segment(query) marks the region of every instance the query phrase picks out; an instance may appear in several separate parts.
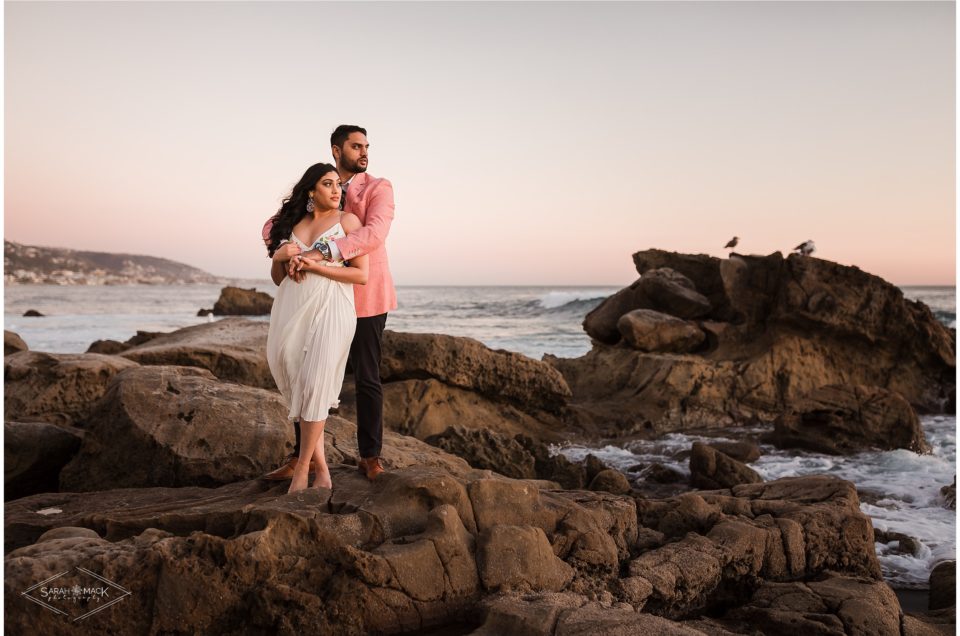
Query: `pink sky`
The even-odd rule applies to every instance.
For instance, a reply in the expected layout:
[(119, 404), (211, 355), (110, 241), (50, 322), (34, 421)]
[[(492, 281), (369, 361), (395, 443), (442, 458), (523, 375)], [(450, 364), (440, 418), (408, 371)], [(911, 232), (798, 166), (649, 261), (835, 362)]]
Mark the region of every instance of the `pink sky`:
[(327, 138), (337, 123), (358, 123), (370, 129), (371, 173), (394, 181), (398, 214), (388, 244), (397, 284), (625, 284), (636, 278), (630, 255), (639, 249), (656, 248), (722, 256), (724, 243), (736, 233), (743, 253), (768, 254), (813, 238), (820, 257), (851, 264), (899, 284), (956, 284), (954, 3), (684, 3), (8, 3), (5, 8), (5, 238), (23, 243), (164, 256), (225, 276), (266, 278), (269, 266), (258, 237), (261, 224), (308, 165), (330, 159)]

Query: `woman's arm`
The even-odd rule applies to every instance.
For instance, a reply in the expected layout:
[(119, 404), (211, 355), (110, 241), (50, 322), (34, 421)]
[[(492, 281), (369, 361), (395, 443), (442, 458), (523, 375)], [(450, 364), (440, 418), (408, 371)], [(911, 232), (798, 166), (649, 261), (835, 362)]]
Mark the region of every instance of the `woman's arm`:
[(364, 255), (350, 260), (350, 265), (344, 267), (326, 266), (321, 259), (302, 258), (302, 271), (310, 272), (336, 281), (362, 285), (366, 285), (368, 278), (368, 257)]
[[(304, 269), (325, 277), (342, 282), (364, 285), (367, 283), (369, 271), (368, 257), (366, 254), (349, 259), (349, 266), (341, 267), (329, 267), (324, 265), (322, 259), (303, 258)], [(357, 216), (351, 213), (346, 213), (341, 218), (341, 225), (348, 236), (364, 227)]]
[(300, 254), (300, 248), (293, 243), (288, 243), (283, 244), (277, 249), (272, 258), (271, 273), (271, 278), (275, 284), (279, 286), (287, 274), (287, 264), (293, 256)]

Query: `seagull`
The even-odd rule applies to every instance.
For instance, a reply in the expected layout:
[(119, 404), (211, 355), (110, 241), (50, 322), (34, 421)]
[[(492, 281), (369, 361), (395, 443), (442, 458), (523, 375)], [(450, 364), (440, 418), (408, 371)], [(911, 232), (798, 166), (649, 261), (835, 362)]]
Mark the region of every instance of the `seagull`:
[(815, 251), (815, 245), (813, 240), (808, 240), (793, 248), (793, 252), (797, 252), (804, 256), (808, 256)]
[(732, 248), (736, 247), (737, 243), (738, 243), (739, 237), (735, 236), (729, 241), (728, 241), (724, 248)]

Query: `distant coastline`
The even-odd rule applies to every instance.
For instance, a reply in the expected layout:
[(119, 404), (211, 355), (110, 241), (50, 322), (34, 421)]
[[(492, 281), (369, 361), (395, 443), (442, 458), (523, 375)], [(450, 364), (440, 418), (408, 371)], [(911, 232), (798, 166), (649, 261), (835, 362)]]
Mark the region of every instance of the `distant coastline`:
[(4, 240), (4, 281), (5, 285), (38, 284), (70, 286), (124, 285), (129, 284), (184, 284), (193, 283), (216, 284), (227, 283), (229, 279), (216, 276), (194, 267), (164, 258), (139, 255), (107, 253), (25, 245)]

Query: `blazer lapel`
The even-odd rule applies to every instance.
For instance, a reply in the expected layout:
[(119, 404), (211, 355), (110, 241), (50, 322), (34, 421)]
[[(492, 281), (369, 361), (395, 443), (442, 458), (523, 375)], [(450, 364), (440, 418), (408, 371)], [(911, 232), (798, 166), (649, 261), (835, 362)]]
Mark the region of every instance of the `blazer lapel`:
[(350, 184), (347, 188), (347, 197), (345, 203), (344, 210), (355, 213), (359, 212), (359, 203), (362, 197), (363, 191), (366, 187), (367, 177), (366, 173), (359, 173), (354, 176)]

